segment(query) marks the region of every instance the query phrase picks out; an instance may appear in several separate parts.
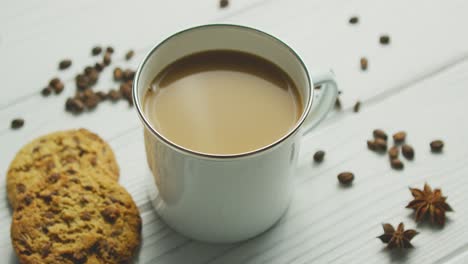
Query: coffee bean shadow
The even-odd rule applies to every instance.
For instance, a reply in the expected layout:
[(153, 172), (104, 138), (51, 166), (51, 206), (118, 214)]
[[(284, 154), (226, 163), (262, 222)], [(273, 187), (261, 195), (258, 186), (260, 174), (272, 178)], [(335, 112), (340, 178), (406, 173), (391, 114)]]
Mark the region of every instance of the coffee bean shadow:
[(342, 184), (338, 182), (337, 184), (337, 188), (341, 190), (351, 189), (351, 188), (353, 185), (353, 183), (348, 184), (344, 185), (346, 184)]
[(389, 260), (390, 262), (394, 262), (403, 263), (407, 261), (409, 255), (413, 249), (404, 249), (396, 248), (392, 249), (384, 248), (380, 251), (388, 255)]

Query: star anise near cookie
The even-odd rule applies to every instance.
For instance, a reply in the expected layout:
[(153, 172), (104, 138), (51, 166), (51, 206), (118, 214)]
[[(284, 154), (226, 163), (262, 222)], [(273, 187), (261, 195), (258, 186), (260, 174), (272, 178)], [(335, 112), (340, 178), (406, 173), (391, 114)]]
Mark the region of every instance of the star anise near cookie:
[(404, 224), (402, 223), (399, 224), (396, 231), (391, 224), (386, 223), (383, 224), (384, 234), (378, 237), (383, 243), (387, 243), (387, 248), (391, 249), (396, 248), (413, 248), (413, 246), (410, 242), (412, 238), (418, 234), (418, 232), (412, 229), (404, 230)]
[(428, 214), (432, 222), (442, 226), (445, 222), (445, 213), (449, 211), (453, 211), (449, 204), (446, 203), (447, 197), (442, 196), (442, 193), (440, 189), (436, 189), (433, 191), (431, 187), (426, 183), (423, 190), (415, 188), (410, 188), (411, 193), (414, 198), (405, 208), (410, 208), (415, 210), (415, 220), (418, 222), (422, 221)]

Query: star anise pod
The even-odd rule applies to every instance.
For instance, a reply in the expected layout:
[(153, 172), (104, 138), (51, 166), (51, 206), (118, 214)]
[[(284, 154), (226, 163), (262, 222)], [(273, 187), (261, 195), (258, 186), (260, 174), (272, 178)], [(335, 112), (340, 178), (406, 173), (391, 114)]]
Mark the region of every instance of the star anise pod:
[(413, 248), (413, 246), (410, 242), (411, 239), (419, 233), (413, 229), (404, 230), (404, 224), (402, 223), (399, 224), (396, 231), (395, 231), (394, 227), (390, 224), (386, 223), (387, 224), (383, 224), (384, 234), (378, 237), (383, 243), (387, 243), (387, 248), (391, 249), (396, 248)]
[(414, 198), (405, 208), (411, 208), (415, 210), (415, 220), (419, 222), (424, 219), (428, 212), (432, 223), (436, 223), (440, 225), (444, 225), (445, 221), (445, 213), (448, 211), (453, 211), (449, 204), (446, 203), (447, 197), (442, 196), (442, 193), (440, 189), (435, 189), (433, 192), (431, 188), (426, 182), (423, 190), (418, 189), (414, 188), (409, 188)]

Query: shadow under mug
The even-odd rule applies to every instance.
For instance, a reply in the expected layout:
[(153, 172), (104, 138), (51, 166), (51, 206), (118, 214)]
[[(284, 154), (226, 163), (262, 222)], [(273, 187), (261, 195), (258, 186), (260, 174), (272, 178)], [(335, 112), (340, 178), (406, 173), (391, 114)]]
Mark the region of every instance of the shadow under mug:
[[(331, 71), (309, 77), (308, 71), (298, 55), (288, 46), (277, 38), (256, 29), (235, 25), (216, 24), (195, 27), (174, 34), (153, 48), (146, 56), (136, 72), (133, 88), (133, 96), (137, 111), (144, 126), (144, 137), (147, 160), (153, 176), (148, 178), (147, 190), (155, 210), (168, 225), (177, 231), (193, 239), (210, 242), (234, 242), (244, 240), (259, 234), (273, 225), (286, 211), (292, 196), (292, 178), (295, 172), (302, 136), (308, 132), (324, 118), (334, 104), (338, 93), (336, 82)], [(196, 152), (168, 140), (153, 126), (142, 109), (142, 100), (154, 77), (168, 65), (185, 56), (198, 52), (219, 49), (241, 51), (263, 57), (277, 65), (287, 73), (295, 83), (301, 95), (303, 112), (297, 123), (286, 135), (266, 146), (250, 152), (231, 155), (216, 155)], [(314, 99), (314, 86), (321, 85), (320, 95)]]

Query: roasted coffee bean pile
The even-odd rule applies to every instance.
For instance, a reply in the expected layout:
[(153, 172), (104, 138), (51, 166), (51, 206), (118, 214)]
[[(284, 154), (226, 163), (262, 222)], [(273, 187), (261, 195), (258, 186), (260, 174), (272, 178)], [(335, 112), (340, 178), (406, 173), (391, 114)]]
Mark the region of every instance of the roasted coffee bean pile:
[[(131, 92), (135, 73), (132, 69), (127, 69), (123, 70), (118, 67), (114, 68), (113, 73), (114, 79), (120, 87), (117, 89), (111, 89), (107, 92), (99, 91), (95, 91), (95, 87), (103, 70), (107, 68), (112, 62), (112, 57), (114, 53), (114, 48), (109, 46), (105, 48), (100, 46), (96, 46), (91, 49), (91, 55), (94, 57), (102, 56), (100, 60), (93, 65), (86, 66), (81, 72), (76, 75), (74, 80), (76, 87), (75, 95), (66, 99), (65, 106), (65, 110), (74, 114), (78, 114), (95, 109), (98, 104), (107, 100), (114, 102), (121, 100), (126, 100), (131, 107), (133, 105), (132, 94)], [(65, 86), (63, 82), (58, 78), (53, 78), (46, 87), (41, 90), (42, 96), (48, 96), (53, 93), (58, 95), (64, 90)], [(64, 70), (68, 68), (72, 65), (71, 59), (63, 59), (59, 64), (59, 70)], [(128, 62), (135, 54), (134, 50), (129, 50), (124, 57)]]

